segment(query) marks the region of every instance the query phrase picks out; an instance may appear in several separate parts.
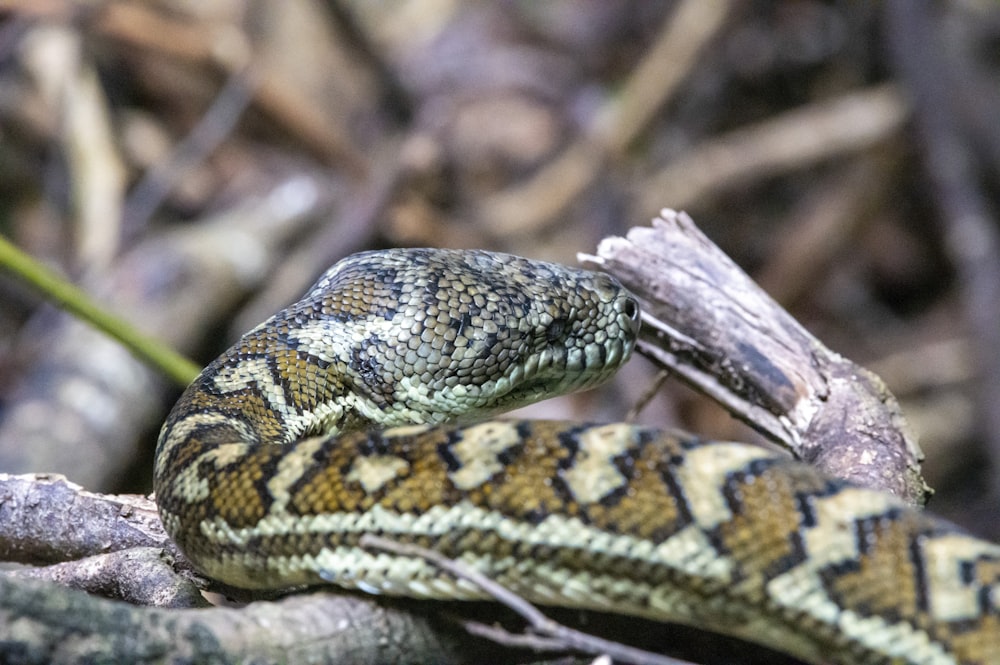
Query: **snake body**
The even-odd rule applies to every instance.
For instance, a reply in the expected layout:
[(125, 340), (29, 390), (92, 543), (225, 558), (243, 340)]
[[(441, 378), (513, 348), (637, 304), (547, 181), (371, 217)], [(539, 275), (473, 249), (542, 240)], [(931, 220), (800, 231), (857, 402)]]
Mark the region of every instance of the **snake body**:
[(358, 539), (367, 532), (438, 551), (471, 565), (536, 603), (603, 610), (692, 625), (745, 638), (816, 663), (1000, 663), (1000, 549), (880, 492), (852, 487), (763, 448), (635, 426), (488, 419), (494, 414), (550, 395), (585, 389), (607, 379), (630, 355), (638, 328), (638, 304), (609, 276), (494, 253), (421, 249), (359, 253), (338, 263), (298, 302), (258, 326), (207, 368), (182, 396), (163, 426), (156, 453), (154, 483), (162, 521), (187, 556), (207, 576), (240, 588), (279, 588), (323, 582), (375, 592), (438, 599), (479, 599), (484, 593), (421, 560), (362, 549)]

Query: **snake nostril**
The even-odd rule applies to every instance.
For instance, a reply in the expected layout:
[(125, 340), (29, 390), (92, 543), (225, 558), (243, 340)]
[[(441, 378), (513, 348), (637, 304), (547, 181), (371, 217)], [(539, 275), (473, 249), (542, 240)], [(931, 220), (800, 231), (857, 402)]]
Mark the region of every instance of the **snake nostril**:
[(628, 298), (625, 303), (623, 309), (625, 314), (629, 319), (634, 320), (638, 317), (638, 306), (635, 300)]
[(640, 309), (637, 300), (630, 296), (624, 296), (622, 300), (621, 311), (628, 319), (634, 323), (638, 322)]
[(628, 323), (626, 327), (632, 338), (637, 337), (640, 326), (640, 308), (637, 299), (630, 295), (622, 295), (616, 306), (621, 316), (627, 319)]

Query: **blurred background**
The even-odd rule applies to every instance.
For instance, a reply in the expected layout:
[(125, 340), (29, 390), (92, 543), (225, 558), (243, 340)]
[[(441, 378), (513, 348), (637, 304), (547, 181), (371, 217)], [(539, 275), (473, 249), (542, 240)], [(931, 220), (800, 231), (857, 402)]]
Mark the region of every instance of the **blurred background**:
[[(3, 0), (0, 4), (0, 234), (86, 289), (111, 310), (203, 365), (246, 330), (295, 299), (332, 263), (355, 250), (394, 246), (484, 247), (572, 264), (602, 238), (645, 223), (663, 207), (687, 210), (701, 228), (828, 346), (881, 375), (898, 398), (927, 455), (924, 474), (939, 493), (930, 507), (986, 537), (1000, 538), (995, 509), (1000, 499), (1000, 253), (996, 220), (1000, 143), (1000, 6), (991, 0), (853, 2), (809, 0), (722, 2), (717, 0), (391, 1)], [(0, 472), (58, 472), (94, 491), (149, 491), (152, 452), (160, 423), (182, 387), (142, 365), (115, 343), (62, 313), (0, 269)], [(676, 425), (713, 437), (753, 439), (754, 433), (674, 381), (640, 415), (642, 422)], [(640, 357), (611, 391), (552, 401), (529, 410), (532, 415), (617, 421), (652, 382), (653, 368)]]

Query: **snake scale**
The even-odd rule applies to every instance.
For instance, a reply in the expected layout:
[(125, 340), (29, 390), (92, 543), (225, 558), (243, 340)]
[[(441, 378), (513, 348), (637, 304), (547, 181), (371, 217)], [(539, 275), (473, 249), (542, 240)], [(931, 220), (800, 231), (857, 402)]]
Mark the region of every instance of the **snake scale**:
[(489, 252), (416, 249), (358, 253), (333, 266), (302, 299), (255, 328), (206, 368), (179, 400), (163, 427), (156, 452), (154, 482), (160, 514), (169, 533), (198, 569), (211, 578), (243, 588), (281, 588), (320, 583), (389, 594), (438, 599), (480, 599), (482, 592), (418, 559), (364, 550), (357, 542), (367, 532), (436, 550), (467, 563), (536, 603), (595, 609), (688, 624), (754, 641), (815, 663), (1000, 664), (1000, 549), (880, 492), (853, 487), (763, 448), (630, 425), (488, 419), (499, 412), (553, 395), (590, 388), (608, 378), (630, 357), (640, 319), (636, 301), (610, 276)]

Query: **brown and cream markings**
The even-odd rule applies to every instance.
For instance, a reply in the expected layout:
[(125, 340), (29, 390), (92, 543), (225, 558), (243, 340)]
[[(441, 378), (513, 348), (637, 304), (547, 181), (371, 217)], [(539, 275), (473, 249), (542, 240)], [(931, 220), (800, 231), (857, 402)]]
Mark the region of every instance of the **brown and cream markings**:
[(299, 301), (254, 329), (206, 369), (183, 395), (163, 426), (156, 455), (155, 487), (163, 524), (196, 566), (213, 579), (244, 588), (279, 588), (318, 583), (426, 598), (481, 598), (483, 592), (416, 559), (366, 551), (357, 545), (362, 534), (374, 533), (461, 559), (535, 602), (603, 610), (689, 624), (762, 643), (816, 663), (1000, 664), (1000, 549), (883, 494), (846, 485), (790, 459), (747, 444), (703, 441), (686, 434), (634, 426), (488, 419), (502, 411), (546, 397), (592, 387), (610, 377), (630, 356), (640, 320), (636, 301), (609, 276), (489, 252), (418, 249), (360, 253), (337, 264)]

